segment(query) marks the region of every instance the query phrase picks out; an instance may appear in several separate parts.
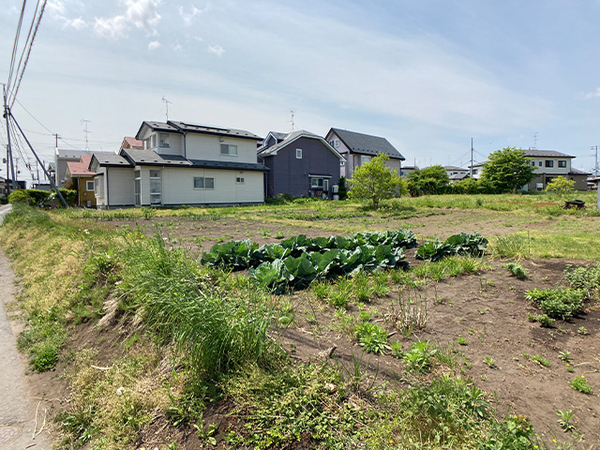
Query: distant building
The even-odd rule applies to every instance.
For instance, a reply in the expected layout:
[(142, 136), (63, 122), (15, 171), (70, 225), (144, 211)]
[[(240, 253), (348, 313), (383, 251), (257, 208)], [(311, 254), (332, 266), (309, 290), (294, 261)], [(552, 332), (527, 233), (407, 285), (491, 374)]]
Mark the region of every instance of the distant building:
[(336, 128), (331, 128), (324, 139), (339, 153), (344, 157), (346, 161), (341, 167), (341, 176), (348, 178), (352, 178), (352, 173), (354, 169), (371, 160), (371, 158), (376, 156), (381, 153), (387, 155), (390, 159), (386, 162), (386, 166), (397, 171), (400, 176), (401, 170), (401, 162), (406, 160), (395, 147), (385, 138)]
[(526, 186), (524, 190), (535, 191), (544, 190), (549, 182), (560, 176), (564, 177), (575, 182), (575, 189), (583, 191), (587, 189), (587, 179), (590, 174), (572, 167), (572, 161), (575, 157), (557, 151), (524, 149), (525, 156), (531, 159), (531, 164), (535, 169), (535, 178)]
[(408, 175), (416, 170), (420, 169), (419, 168), (418, 166), (402, 166), (400, 171), (399, 174), (402, 177), (407, 177)]

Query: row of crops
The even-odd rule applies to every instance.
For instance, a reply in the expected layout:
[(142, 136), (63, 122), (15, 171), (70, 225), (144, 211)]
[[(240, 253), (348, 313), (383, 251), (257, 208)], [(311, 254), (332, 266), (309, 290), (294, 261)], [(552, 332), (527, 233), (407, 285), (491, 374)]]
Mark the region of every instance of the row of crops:
[[(260, 246), (250, 240), (234, 241), (214, 245), (209, 252), (203, 254), (201, 261), (204, 265), (234, 270), (248, 269), (250, 277), (264, 287), (280, 293), (291, 287), (296, 288), (304, 288), (315, 279), (334, 278), (347, 275), (352, 277), (360, 271), (373, 272), (387, 269), (408, 268), (404, 250), (419, 246), (413, 231), (400, 229), (396, 231), (374, 232), (364, 232), (345, 237), (337, 236), (309, 238), (304, 235), (295, 236), (284, 240), (277, 244), (267, 244)], [(487, 240), (478, 233), (471, 234), (461, 233), (443, 241), (426, 242), (417, 249), (416, 258), (433, 261), (452, 254), (481, 256), (485, 251)]]

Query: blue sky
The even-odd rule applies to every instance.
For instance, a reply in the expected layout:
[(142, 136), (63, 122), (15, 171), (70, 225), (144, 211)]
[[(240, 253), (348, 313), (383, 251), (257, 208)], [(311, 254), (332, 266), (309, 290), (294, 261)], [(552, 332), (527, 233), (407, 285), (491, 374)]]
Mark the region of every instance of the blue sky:
[[(600, 15), (600, 2), (594, 0), (498, 1), (467, 0), (377, 1), (255, 1), (78, 0), (49, 0), (17, 99), (44, 126), (63, 137), (59, 148), (85, 147), (82, 119), (88, 120), (90, 150), (117, 150), (124, 135), (135, 135), (143, 120), (165, 120), (163, 96), (171, 102), (169, 119), (245, 129), (263, 136), (270, 130), (291, 131), (291, 109), (295, 111), (295, 128), (325, 134), (331, 126), (384, 136), (407, 158), (406, 165), (468, 165), (470, 138), (474, 137), (477, 161), (505, 146), (556, 150), (576, 156), (574, 167), (592, 170), (595, 161), (591, 146), (600, 145), (600, 32), (595, 21)], [(5, 0), (0, 15), (0, 81), (6, 82), (21, 0)], [(55, 139), (18, 104), (12, 110), (40, 153), (50, 160)], [(5, 142), (5, 131), (1, 131), (0, 143)]]

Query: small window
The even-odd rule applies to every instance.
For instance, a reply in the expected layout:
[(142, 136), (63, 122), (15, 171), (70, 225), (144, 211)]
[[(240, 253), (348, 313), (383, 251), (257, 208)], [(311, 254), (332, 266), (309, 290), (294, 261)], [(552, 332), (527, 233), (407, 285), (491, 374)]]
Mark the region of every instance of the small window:
[(567, 161), (565, 160), (559, 160), (558, 163), (558, 167), (561, 168), (566, 168), (567, 166)]
[(314, 188), (323, 188), (324, 184), (324, 179), (322, 178), (311, 178), (311, 187)]
[(340, 144), (340, 143), (339, 139), (335, 139), (334, 142), (334, 148), (339, 148)]
[(204, 177), (194, 177), (194, 188), (197, 189), (214, 189), (214, 178)]
[(169, 135), (165, 133), (160, 133), (159, 136), (159, 146), (162, 148), (168, 148), (170, 147), (169, 140)]
[(95, 189), (95, 185), (93, 180), (90, 180), (86, 181), (86, 190), (89, 191), (94, 191)]
[(367, 163), (371, 161), (371, 157), (369, 156), (363, 156), (365, 155), (361, 156), (361, 165)]
[(242, 177), (236, 177), (236, 183), (239, 184), (243, 184), (245, 183), (245, 179)]
[(220, 151), (221, 155), (224, 155), (237, 156), (238, 152), (237, 151), (237, 145), (224, 144), (220, 144)]
[(542, 164), (542, 161), (539, 161), (539, 165), (541, 168)]
[(303, 153), (302, 149), (296, 149), (296, 159), (302, 159), (302, 153)]
[(545, 167), (552, 168), (554, 165), (554, 161), (552, 160), (545, 160)]
[(533, 166), (535, 166), (535, 161), (532, 161), (531, 164)]
[(152, 134), (150, 138), (150, 148), (155, 148), (157, 145), (157, 138), (156, 134)]

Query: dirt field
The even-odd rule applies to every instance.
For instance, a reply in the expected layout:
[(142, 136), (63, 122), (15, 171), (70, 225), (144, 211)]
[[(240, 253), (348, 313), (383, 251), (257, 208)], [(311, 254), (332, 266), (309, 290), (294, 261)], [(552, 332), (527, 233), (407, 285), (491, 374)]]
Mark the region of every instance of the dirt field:
[[(390, 334), (390, 340), (397, 340), (408, 350), (411, 341), (428, 339), (443, 346), (452, 345), (459, 352), (463, 374), (472, 378), (479, 388), (496, 395), (501, 411), (529, 416), (538, 434), (548, 441), (572, 441), (571, 436), (559, 427), (557, 412), (572, 409), (575, 415), (572, 422), (585, 437), (581, 444), (586, 448), (600, 444), (600, 334), (600, 310), (595, 306), (588, 308), (585, 314), (568, 322), (557, 321), (555, 328), (543, 328), (527, 320), (527, 312), (537, 312), (524, 298), (525, 290), (556, 287), (568, 265), (584, 265), (584, 261), (556, 259), (522, 261), (531, 278), (523, 282), (510, 275), (501, 265), (507, 261), (489, 260), (489, 269), (477, 274), (432, 282), (419, 293), (428, 300), (428, 318), (426, 326), (405, 337), (387, 319), (403, 288), (389, 281), (391, 289), (384, 298), (374, 297), (360, 306), (374, 312), (374, 317)], [(195, 258), (216, 243), (237, 239), (250, 239), (261, 244), (300, 234), (311, 237), (335, 234), (348, 235), (339, 230), (368, 231), (404, 228), (412, 229), (418, 236), (438, 236), (444, 238), (462, 231), (479, 232), (485, 236), (513, 233), (518, 230), (543, 229), (550, 221), (542, 216), (526, 218), (487, 211), (437, 211), (412, 219), (376, 218), (367, 214), (346, 219), (343, 223), (329, 220), (300, 221), (282, 220), (275, 216), (254, 219), (230, 217), (208, 220), (190, 220), (183, 218), (157, 218), (139, 221), (114, 221), (108, 225), (117, 229), (138, 228), (149, 236), (157, 234), (175, 246), (184, 246)], [(318, 301), (310, 289), (290, 296), (295, 312), (293, 323), (282, 333), (285, 349), (295, 349), (295, 358), (315, 359), (335, 346), (334, 357), (343, 364), (351, 364), (353, 356), (362, 353), (362, 348), (336, 325), (335, 310)], [(400, 383), (404, 383), (402, 362), (391, 356), (363, 355), (379, 380), (387, 379)], [(595, 391), (590, 395), (579, 393), (568, 385), (577, 376), (584, 376)], [(533, 356), (545, 358), (551, 364), (547, 368), (533, 360)], [(570, 352), (571, 364), (561, 361), (559, 352)], [(349, 314), (358, 313), (358, 301), (352, 301), (348, 310)], [(465, 338), (466, 346), (456, 343), (459, 336)], [(577, 333), (583, 325), (589, 334)], [(411, 265), (421, 264), (409, 257)], [(484, 360), (496, 363), (492, 368)]]

